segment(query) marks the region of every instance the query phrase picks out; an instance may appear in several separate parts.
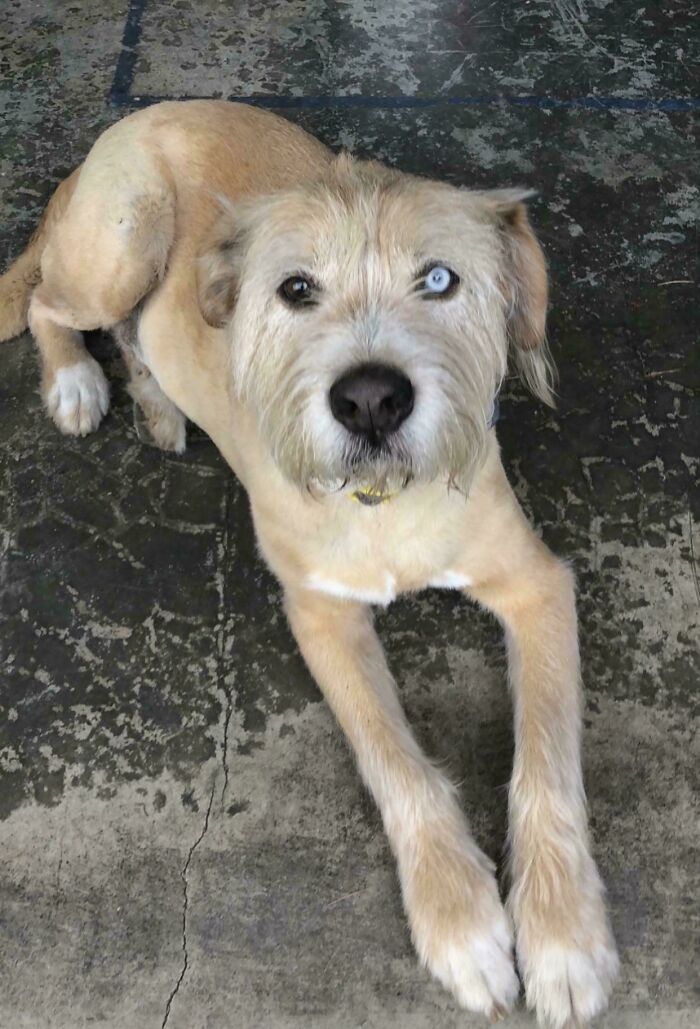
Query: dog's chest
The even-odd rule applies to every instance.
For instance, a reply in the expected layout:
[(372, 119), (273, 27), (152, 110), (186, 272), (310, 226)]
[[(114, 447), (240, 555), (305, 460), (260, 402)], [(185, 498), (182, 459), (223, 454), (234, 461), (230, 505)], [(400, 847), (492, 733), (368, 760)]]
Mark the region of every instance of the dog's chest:
[(336, 507), (335, 516), (322, 524), (305, 556), (305, 586), (338, 597), (371, 604), (387, 605), (401, 593), (423, 589), (430, 586), (455, 589), (466, 588), (471, 583), (459, 560), (463, 548), (464, 502), (456, 504), (442, 494), (439, 503), (431, 502), (433, 498), (407, 495), (372, 509), (359, 509), (349, 499), (345, 510), (340, 502)]

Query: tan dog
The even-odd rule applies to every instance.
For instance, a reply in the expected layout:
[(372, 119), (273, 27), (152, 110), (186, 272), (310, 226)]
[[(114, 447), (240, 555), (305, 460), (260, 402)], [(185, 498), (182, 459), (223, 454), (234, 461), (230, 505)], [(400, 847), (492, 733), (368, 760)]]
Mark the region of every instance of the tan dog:
[[(379, 806), (398, 865), (404, 904), (419, 957), (464, 1007), (495, 1017), (511, 1008), (519, 993), (512, 955), (512, 922), (527, 999), (542, 1023), (556, 1027), (585, 1022), (604, 1008), (617, 965), (599, 878), (590, 850), (580, 759), (580, 679), (573, 580), (568, 568), (553, 557), (527, 524), (504, 474), (490, 417), (509, 354), (539, 397), (551, 401), (544, 337), (547, 289), (544, 261), (518, 192), (471, 192), (401, 174), (375, 164), (337, 157), (298, 128), (266, 112), (223, 102), (164, 103), (128, 117), (103, 134), (81, 167), (59, 187), (25, 253), (0, 281), (0, 339), (30, 327), (41, 353), (44, 401), (61, 432), (81, 435), (96, 429), (108, 406), (108, 386), (99, 365), (86, 353), (82, 330), (113, 328), (129, 365), (132, 391), (157, 442), (178, 452), (185, 447), (185, 415), (207, 431), (248, 490), (259, 546), (284, 588), (289, 620), (304, 657), (355, 751), (361, 774)], [(515, 764), (510, 790), (511, 887), (507, 915), (500, 901), (492, 864), (476, 847), (451, 784), (420, 750), (406, 722), (367, 607), (428, 586), (458, 588), (496, 614), (505, 626), (515, 711)]]

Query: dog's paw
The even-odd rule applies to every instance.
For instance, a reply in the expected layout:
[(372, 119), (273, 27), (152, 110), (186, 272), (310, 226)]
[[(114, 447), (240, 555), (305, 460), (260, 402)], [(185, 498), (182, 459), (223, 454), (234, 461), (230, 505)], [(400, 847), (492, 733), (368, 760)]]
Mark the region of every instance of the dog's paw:
[(529, 879), (514, 883), (509, 902), (516, 930), (518, 963), (529, 1008), (535, 1010), (540, 1024), (548, 1029), (567, 1029), (571, 1026), (583, 1026), (605, 1009), (619, 963), (605, 908), (603, 887), (592, 859), (587, 855), (580, 863), (576, 879), (563, 877), (554, 890), (550, 876), (548, 891), (544, 891), (532, 873), (538, 866), (531, 866)]
[(109, 406), (109, 386), (100, 365), (91, 356), (72, 365), (58, 369), (52, 382), (46, 393), (46, 406), (49, 414), (61, 432), (67, 435), (84, 436), (97, 429)]
[(498, 917), (486, 931), (467, 931), (435, 947), (422, 959), (432, 973), (454, 996), (460, 1006), (470, 1011), (481, 1013), (495, 1021), (509, 1012), (518, 998), (520, 986), (514, 967), (512, 952), (512, 936), (505, 913), (501, 911)]
[(129, 386), (129, 391), (134, 401), (134, 424), (138, 438), (143, 442), (163, 450), (180, 454), (186, 450), (186, 417), (163, 392), (153, 376), (143, 366), (137, 371), (132, 370), (132, 376)]
[(149, 428), (156, 444), (160, 449), (180, 454), (185, 452), (187, 443), (186, 430), (186, 418), (173, 406), (172, 411), (162, 412), (157, 420), (149, 422)]
[(133, 413), (135, 430), (138, 438), (141, 442), (165, 451), (181, 454), (186, 450), (187, 441), (186, 432), (186, 419), (178, 409), (172, 404), (169, 409), (159, 409), (155, 410), (149, 407), (142, 406), (141, 402), (135, 401)]
[(569, 949), (559, 945), (546, 945), (527, 955), (518, 955), (524, 981), (527, 1006), (536, 1012), (539, 1023), (548, 1029), (567, 1029), (571, 1026), (584, 1026), (607, 1007), (609, 994), (618, 970), (618, 958), (611, 941), (589, 949)]
[(518, 997), (520, 986), (514, 967), (512, 930), (510, 921), (500, 899), (491, 863), (468, 842), (453, 841), (448, 848), (438, 837), (422, 856), (422, 861), (413, 867), (413, 875), (403, 877), (404, 898), (416, 949), (421, 962), (455, 998), (462, 1007), (497, 1020), (510, 1010)]

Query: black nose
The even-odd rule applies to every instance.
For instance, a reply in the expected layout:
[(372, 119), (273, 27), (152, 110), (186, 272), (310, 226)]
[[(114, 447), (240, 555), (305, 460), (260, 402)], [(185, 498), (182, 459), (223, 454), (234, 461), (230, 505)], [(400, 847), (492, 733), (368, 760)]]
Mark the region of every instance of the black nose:
[(380, 364), (366, 364), (356, 368), (339, 378), (331, 388), (329, 397), (331, 409), (335, 419), (351, 432), (365, 437), (375, 444), (397, 429), (410, 414), (414, 404), (414, 391), (410, 380), (404, 375), (391, 367)]

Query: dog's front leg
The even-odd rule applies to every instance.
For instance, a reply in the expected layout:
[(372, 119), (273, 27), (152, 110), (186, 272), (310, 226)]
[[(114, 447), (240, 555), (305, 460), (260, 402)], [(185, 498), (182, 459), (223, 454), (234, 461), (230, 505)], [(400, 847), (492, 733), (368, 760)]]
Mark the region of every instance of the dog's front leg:
[(501, 546), (508, 556), (495, 562), (493, 574), (469, 592), (496, 613), (505, 624), (515, 716), (515, 759), (509, 799), (512, 886), (508, 903), (516, 928), (516, 948), (529, 1006), (536, 1010), (541, 1023), (555, 1029), (584, 1024), (606, 1006), (608, 993), (617, 969), (617, 956), (606, 918), (603, 889), (590, 849), (580, 757), (580, 674), (573, 579), (567, 567), (555, 559), (517, 516), (509, 525), (501, 526)]
[(367, 608), (354, 602), (342, 601), (306, 590), (286, 594), (289, 620), (304, 657), (355, 752), (361, 774), (381, 810), (385, 828), (397, 861), (403, 898), (416, 948), (422, 961), (464, 1007), (494, 1017), (508, 1010), (518, 995), (519, 984), (513, 968), (511, 930), (499, 898), (492, 865), (475, 845), (450, 783), (423, 754), (409, 728)]

